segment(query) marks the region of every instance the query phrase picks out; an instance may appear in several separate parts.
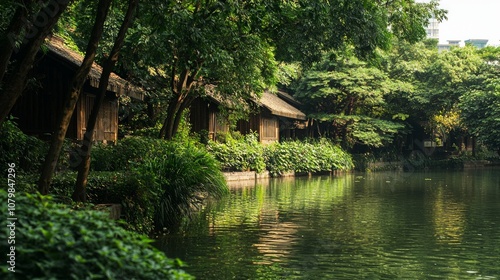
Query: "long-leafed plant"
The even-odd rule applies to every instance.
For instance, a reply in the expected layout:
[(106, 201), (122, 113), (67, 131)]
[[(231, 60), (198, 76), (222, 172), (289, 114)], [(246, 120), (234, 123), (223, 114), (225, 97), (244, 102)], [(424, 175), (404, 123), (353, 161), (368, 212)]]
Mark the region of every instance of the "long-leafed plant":
[(190, 144), (188, 145), (170, 142), (167, 142), (154, 152), (157, 156), (153, 155), (146, 160), (139, 173), (143, 183), (150, 185), (154, 190), (158, 199), (155, 208), (154, 222), (157, 230), (162, 230), (170, 227), (180, 221), (181, 218), (192, 213), (198, 208), (203, 205), (203, 201), (208, 197), (219, 198), (228, 192), (228, 188), (220, 169), (219, 163), (213, 157), (203, 149)]

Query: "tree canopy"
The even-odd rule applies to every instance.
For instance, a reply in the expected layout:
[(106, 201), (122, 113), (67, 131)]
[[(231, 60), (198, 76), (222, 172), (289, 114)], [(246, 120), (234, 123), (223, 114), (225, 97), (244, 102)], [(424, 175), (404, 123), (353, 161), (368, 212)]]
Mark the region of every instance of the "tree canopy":
[(386, 109), (386, 96), (393, 91), (398, 89), (405, 84), (397, 80), (390, 79), (388, 75), (380, 69), (356, 58), (350, 48), (342, 52), (335, 52), (325, 56), (322, 62), (318, 63), (310, 70), (304, 73), (295, 95), (302, 102), (306, 105), (311, 117), (330, 124), (333, 128), (330, 137), (342, 139), (344, 144), (349, 145), (360, 144), (378, 147), (391, 141), (393, 135), (403, 128), (402, 124), (392, 121), (390, 114)]
[[(348, 1), (344, 0), (326, 1), (272, 1), (268, 0), (250, 1), (202, 1), (198, 0), (168, 1), (156, 0), (142, 3), (137, 21), (124, 49), (122, 71), (148, 89), (150, 96), (147, 100), (158, 105), (164, 118), (161, 136), (170, 139), (175, 133), (182, 114), (194, 98), (204, 94), (204, 85), (210, 84), (212, 89), (225, 98), (241, 100), (275, 86), (278, 80), (278, 65), (284, 62), (298, 62), (307, 67), (320, 59), (325, 51), (337, 50), (346, 45), (353, 46), (353, 52), (360, 57), (374, 57), (378, 48), (388, 49), (393, 38), (412, 43), (425, 37), (425, 26), (432, 15), (441, 20), (446, 12), (438, 9), (437, 1), (418, 3), (414, 1)], [(86, 19), (93, 11), (87, 8), (83, 1), (76, 1), (72, 9), (80, 12), (67, 22), (74, 23), (72, 35), (77, 43), (88, 36), (89, 27)], [(106, 22), (109, 27), (106, 38), (116, 29), (117, 23), (113, 16)]]

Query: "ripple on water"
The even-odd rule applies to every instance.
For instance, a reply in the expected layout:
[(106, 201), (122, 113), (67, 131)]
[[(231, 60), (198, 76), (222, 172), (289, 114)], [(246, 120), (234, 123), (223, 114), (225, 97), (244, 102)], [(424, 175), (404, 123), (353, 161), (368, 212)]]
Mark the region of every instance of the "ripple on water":
[(388, 177), (383, 174), (371, 174), (356, 178), (350, 175), (338, 178), (285, 181), (233, 191), (230, 197), (192, 221), (192, 230), (188, 230), (184, 236), (171, 237), (167, 250), (169, 256), (182, 258), (189, 266), (186, 270), (202, 279), (443, 279), (496, 279), (500, 273), (498, 258), (500, 254), (500, 224), (497, 217), (500, 212), (500, 198), (497, 175), (475, 171), (474, 176), (466, 176), (462, 173), (411, 173), (401, 180), (397, 179), (398, 174), (391, 174), (391, 184), (386, 183)]

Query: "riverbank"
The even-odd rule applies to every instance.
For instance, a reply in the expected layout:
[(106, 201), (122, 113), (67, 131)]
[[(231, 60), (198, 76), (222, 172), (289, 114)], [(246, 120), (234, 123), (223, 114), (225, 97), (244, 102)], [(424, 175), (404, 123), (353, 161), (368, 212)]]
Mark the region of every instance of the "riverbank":
[(395, 170), (410, 171), (415, 170), (454, 169), (461, 169), (483, 167), (496, 166), (500, 166), (500, 161), (496, 160), (473, 159), (459, 158), (452, 158), (448, 159), (442, 159), (438, 160), (432, 159), (428, 159), (417, 161), (413, 161), (406, 159), (399, 161), (388, 161), (370, 162), (366, 164), (365, 169), (360, 171), (376, 172), (381, 171)]
[(273, 176), (270, 171), (265, 171), (260, 173), (253, 171), (231, 172), (223, 172), (223, 175), (226, 181), (226, 182), (230, 182), (250, 180), (257, 180), (273, 178), (280, 177), (278, 178), (297, 177), (308, 177), (320, 175), (335, 175), (347, 172), (348, 171), (332, 170), (331, 171), (309, 172), (296, 172), (292, 171), (283, 173), (278, 176)]

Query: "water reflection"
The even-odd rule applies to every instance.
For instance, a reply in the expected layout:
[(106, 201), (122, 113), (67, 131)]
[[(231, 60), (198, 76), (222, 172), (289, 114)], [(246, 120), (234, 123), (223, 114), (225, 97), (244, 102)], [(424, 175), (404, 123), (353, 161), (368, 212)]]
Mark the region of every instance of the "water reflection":
[(271, 180), (261, 181), (256, 184), (235, 186), (230, 196), (207, 208), (175, 234), (160, 240), (158, 244), (172, 257), (179, 257), (191, 265), (187, 270), (202, 279), (357, 279), (361, 278), (378, 279), (396, 278), (403, 279), (477, 279), (498, 276), (497, 258), (500, 254), (500, 224), (497, 217), (500, 212), (500, 182), (498, 169), (487, 169), (458, 172), (350, 174), (334, 178), (328, 177)]

